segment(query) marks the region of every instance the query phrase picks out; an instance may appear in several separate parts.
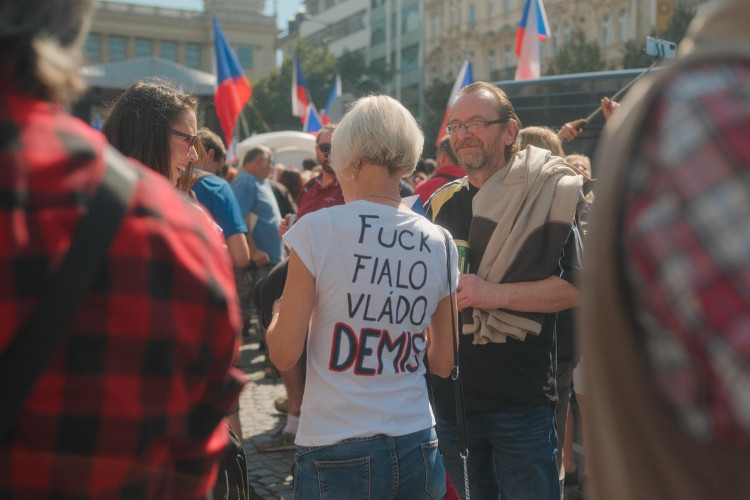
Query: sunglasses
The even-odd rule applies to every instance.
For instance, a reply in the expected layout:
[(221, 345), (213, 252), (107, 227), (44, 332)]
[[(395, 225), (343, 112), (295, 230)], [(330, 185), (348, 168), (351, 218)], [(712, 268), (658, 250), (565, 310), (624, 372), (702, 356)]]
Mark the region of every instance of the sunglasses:
[(329, 154), (331, 150), (331, 145), (329, 144), (317, 144), (318, 149), (325, 155)]
[(174, 129), (170, 129), (172, 134), (175, 135), (186, 138), (185, 139), (185, 141), (188, 146), (188, 149), (192, 148), (197, 138), (197, 135), (191, 135)]

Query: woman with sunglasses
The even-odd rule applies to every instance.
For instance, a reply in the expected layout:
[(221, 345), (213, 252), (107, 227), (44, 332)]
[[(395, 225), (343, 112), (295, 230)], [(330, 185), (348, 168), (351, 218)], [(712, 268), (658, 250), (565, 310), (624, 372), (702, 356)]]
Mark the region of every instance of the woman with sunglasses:
[(156, 80), (151, 82), (138, 81), (124, 92), (111, 109), (103, 125), (102, 131), (113, 146), (125, 155), (133, 158), (170, 179), (175, 186), (186, 193), (190, 187), (190, 164), (199, 159), (200, 141), (196, 142), (197, 126), (197, 100), (194, 96), (183, 93), (165, 82)]

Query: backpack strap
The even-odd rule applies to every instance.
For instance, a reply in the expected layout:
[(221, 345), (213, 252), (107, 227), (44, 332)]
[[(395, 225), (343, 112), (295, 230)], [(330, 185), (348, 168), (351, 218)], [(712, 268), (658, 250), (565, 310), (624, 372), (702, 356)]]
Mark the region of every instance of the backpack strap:
[(299, 199), (303, 195), (310, 190), (317, 181), (318, 180), (318, 176), (316, 176), (309, 180), (305, 185), (303, 189), (298, 198)]
[(88, 208), (88, 212), (79, 222), (73, 234), (71, 245), (57, 273), (51, 277), (48, 288), (41, 293), (38, 304), (32, 312), (28, 321), (18, 331), (0, 361), (0, 425), (0, 442), (5, 442), (9, 431), (16, 421), (18, 413), (41, 372), (52, 357), (77, 313), (81, 303), (102, 269), (110, 244), (118, 230), (137, 180), (138, 174), (119, 153), (109, 146), (104, 154), (105, 168), (103, 178)]

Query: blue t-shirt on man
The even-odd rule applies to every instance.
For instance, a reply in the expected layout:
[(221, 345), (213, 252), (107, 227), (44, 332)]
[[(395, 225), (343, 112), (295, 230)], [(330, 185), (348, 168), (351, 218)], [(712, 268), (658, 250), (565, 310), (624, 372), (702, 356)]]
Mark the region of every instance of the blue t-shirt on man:
[(208, 210), (227, 238), (238, 233), (247, 233), (247, 228), (240, 209), (236, 196), (227, 181), (215, 175), (203, 175), (193, 186), (192, 190), (197, 200)]
[(282, 260), (282, 241), (278, 233), (281, 217), (271, 186), (267, 179), (258, 179), (249, 173), (242, 170), (231, 183), (231, 187), (237, 199), (243, 217), (250, 213), (256, 215), (257, 219), (251, 232), (251, 236), (256, 246), (268, 254), (272, 265), (278, 263)]

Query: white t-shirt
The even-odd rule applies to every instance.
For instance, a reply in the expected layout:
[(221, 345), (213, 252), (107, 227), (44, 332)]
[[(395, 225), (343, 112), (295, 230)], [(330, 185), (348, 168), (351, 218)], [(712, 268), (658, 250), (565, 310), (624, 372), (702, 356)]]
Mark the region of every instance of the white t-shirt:
[[(295, 250), (316, 281), (316, 299), (310, 322), (307, 349), (307, 377), (296, 443), (303, 446), (317, 446), (333, 444), (344, 439), (382, 434), (398, 436), (429, 428), (434, 425), (424, 378), (425, 331), (439, 301), (457, 287), (458, 271), (453, 271), (449, 292), (446, 266), (445, 231), (415, 213), (376, 203), (360, 200), (354, 202), (313, 212), (298, 221), (284, 236), (286, 243)], [(449, 236), (453, 268), (457, 260), (456, 250)]]

